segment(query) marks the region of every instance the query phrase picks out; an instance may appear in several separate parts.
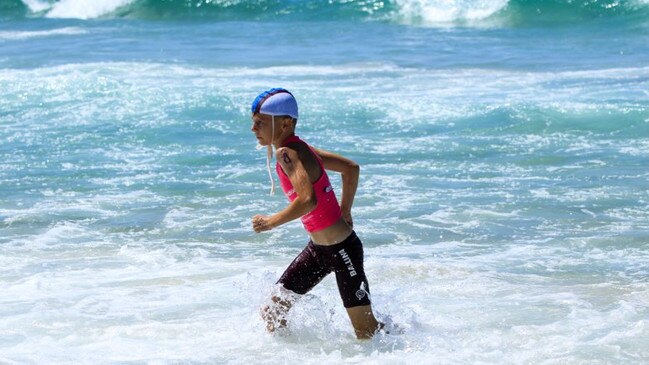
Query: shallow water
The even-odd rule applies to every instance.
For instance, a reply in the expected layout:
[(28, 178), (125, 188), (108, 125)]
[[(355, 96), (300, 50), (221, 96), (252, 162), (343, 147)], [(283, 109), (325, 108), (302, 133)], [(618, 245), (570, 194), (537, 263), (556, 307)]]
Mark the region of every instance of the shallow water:
[[(353, 2), (205, 1), (154, 3), (147, 1), (28, 1), (0, 5), (0, 297), (0, 363), (15, 364), (223, 364), (273, 363), (598, 364), (643, 364), (649, 361), (649, 170), (649, 85), (647, 5), (642, 2), (423, 1)], [(273, 290), (273, 283), (307, 241), (298, 221), (268, 233), (253, 234), (249, 220), (254, 214), (276, 212), (287, 203), (281, 194), (269, 198), (264, 153), (257, 151), (250, 129), (249, 102), (261, 91), (277, 85), (291, 89), (300, 104), (299, 135), (314, 145), (344, 154), (361, 164), (361, 181), (353, 210), (356, 231), (363, 241), (374, 306), (380, 318), (404, 329), (401, 335), (380, 335), (371, 341), (355, 341), (332, 278), (326, 279), (293, 308), (287, 332), (267, 335), (256, 312)], [(339, 177), (331, 176), (339, 192)]]

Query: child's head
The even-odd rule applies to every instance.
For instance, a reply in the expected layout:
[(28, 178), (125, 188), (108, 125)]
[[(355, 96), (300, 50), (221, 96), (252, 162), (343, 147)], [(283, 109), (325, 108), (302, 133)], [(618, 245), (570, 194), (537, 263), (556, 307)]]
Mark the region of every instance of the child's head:
[(252, 104), (251, 109), (253, 115), (259, 113), (277, 117), (290, 117), (296, 121), (298, 118), (298, 105), (293, 95), (285, 89), (281, 88), (274, 88), (263, 92), (256, 97)]
[(274, 88), (263, 92), (256, 97), (251, 106), (253, 124), (251, 129), (255, 134), (260, 145), (271, 145), (276, 139), (287, 131), (294, 132), (298, 116), (298, 110), (297, 103), (292, 94), (285, 89), (279, 88)]
[(282, 88), (274, 88), (263, 92), (256, 97), (251, 106), (253, 124), (251, 130), (255, 135), (260, 146), (267, 146), (267, 159), (266, 163), (271, 183), (271, 195), (274, 191), (274, 181), (272, 177), (270, 166), (270, 161), (272, 158), (272, 147), (274, 142), (281, 137), (294, 132), (298, 116), (298, 108), (296, 100), (290, 92)]

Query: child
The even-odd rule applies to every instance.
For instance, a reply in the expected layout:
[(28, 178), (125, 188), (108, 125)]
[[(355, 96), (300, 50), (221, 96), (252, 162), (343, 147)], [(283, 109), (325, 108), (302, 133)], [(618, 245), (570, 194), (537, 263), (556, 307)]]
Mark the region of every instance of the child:
[[(277, 282), (289, 293), (305, 294), (331, 272), (335, 272), (339, 291), (344, 305), (354, 328), (357, 338), (362, 339), (370, 338), (384, 325), (375, 319), (371, 306), (369, 288), (363, 267), (363, 248), (360, 240), (352, 229), (353, 224), (351, 210), (359, 179), (359, 166), (354, 162), (337, 154), (313, 148), (295, 135), (298, 112), (297, 102), (291, 93), (284, 89), (274, 88), (259, 94), (252, 104), (252, 130), (260, 145), (268, 147), (268, 168), (270, 174), (270, 157), (275, 146), (276, 170), (282, 188), (290, 203), (286, 208), (270, 216), (257, 215), (252, 218), (253, 229), (258, 233), (269, 230), (300, 217), (310, 239), (306, 247), (291, 263)], [(262, 308), (262, 317), (266, 322), (268, 331), (273, 331), (278, 327), (286, 326), (286, 314), (294, 302), (290, 295), (272, 297), (272, 305)], [(330, 184), (326, 170), (338, 171), (342, 176), (342, 197), (340, 205)]]

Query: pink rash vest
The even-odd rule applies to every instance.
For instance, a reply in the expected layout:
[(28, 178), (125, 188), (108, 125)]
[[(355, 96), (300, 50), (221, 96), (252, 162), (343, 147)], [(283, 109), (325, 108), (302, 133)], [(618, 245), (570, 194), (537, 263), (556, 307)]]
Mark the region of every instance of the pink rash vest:
[[(313, 210), (301, 217), (304, 228), (309, 232), (315, 232), (327, 228), (337, 222), (341, 217), (341, 210), (335, 194), (321, 160), (318, 154), (307, 144), (298, 137), (294, 135), (284, 140), (281, 146), (284, 147), (291, 143), (303, 143), (307, 145), (317, 160), (321, 171), (321, 175), (316, 182), (312, 184), (316, 196), (317, 204)], [(294, 201), (298, 196), (290, 180), (277, 161), (276, 169), (282, 189), (290, 202)]]

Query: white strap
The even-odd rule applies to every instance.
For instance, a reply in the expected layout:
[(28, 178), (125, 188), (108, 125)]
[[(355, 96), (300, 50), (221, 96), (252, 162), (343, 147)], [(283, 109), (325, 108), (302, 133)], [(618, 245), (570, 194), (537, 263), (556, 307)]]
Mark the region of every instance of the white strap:
[(267, 159), (266, 163), (267, 169), (271, 183), (271, 188), (270, 195), (274, 195), (275, 189), (275, 185), (271, 170), (270, 162), (272, 158), (273, 150), (272, 144), (267, 146)]
[(272, 176), (271, 168), (270, 164), (272, 159), (273, 153), (274, 130), (274, 126), (275, 122), (274, 119), (274, 115), (271, 115), (271, 141), (269, 145), (267, 147), (267, 169), (271, 183), (271, 188), (270, 193), (271, 197), (275, 192), (275, 185), (274, 180)]

